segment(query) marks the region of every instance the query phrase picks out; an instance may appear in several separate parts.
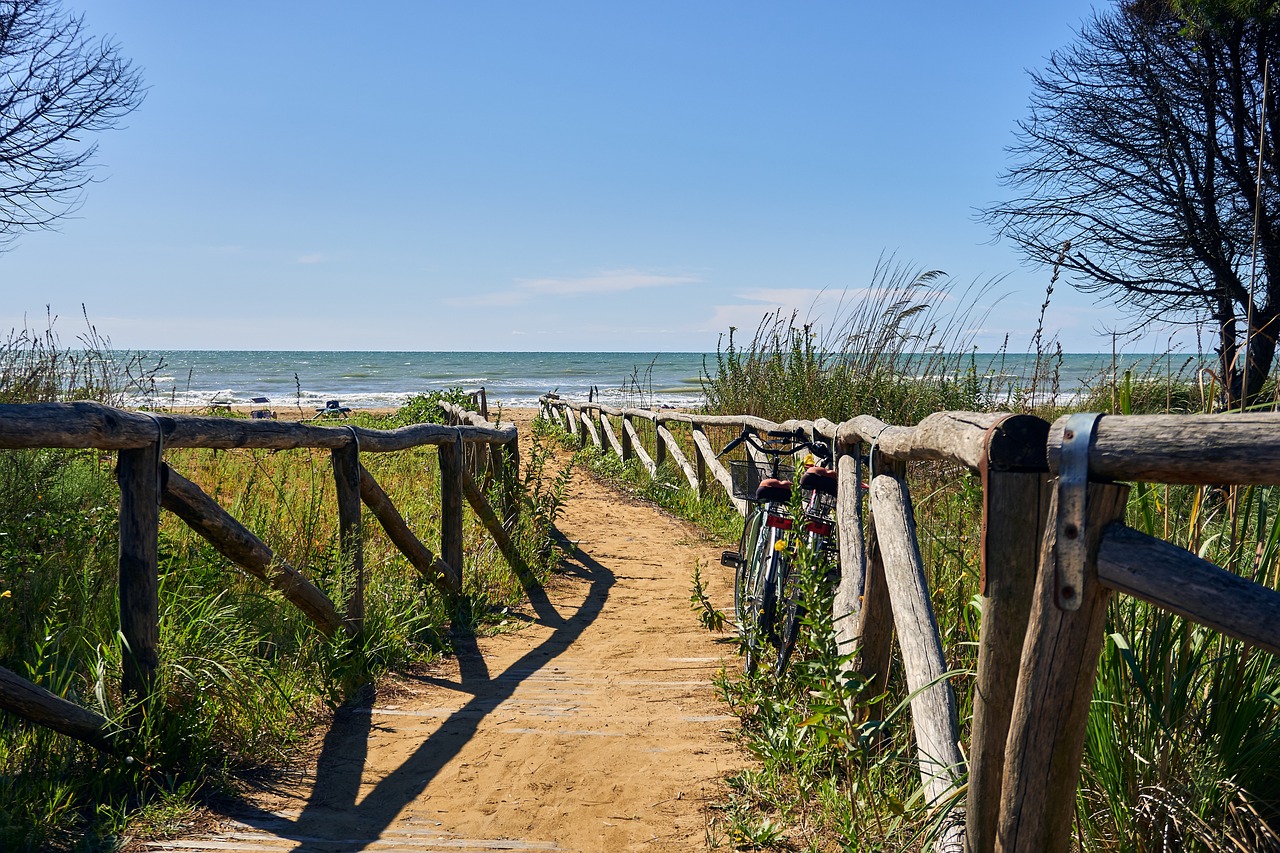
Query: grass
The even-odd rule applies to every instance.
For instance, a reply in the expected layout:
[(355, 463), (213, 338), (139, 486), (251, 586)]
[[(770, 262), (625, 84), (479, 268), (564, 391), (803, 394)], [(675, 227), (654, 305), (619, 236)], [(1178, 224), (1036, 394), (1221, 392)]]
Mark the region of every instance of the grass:
[[(235, 776), (253, 768), (290, 762), (309, 733), (371, 678), (446, 654), (451, 630), (484, 631), (525, 593), (474, 518), (465, 531), (464, 592), (449, 600), (419, 576), (365, 514), (366, 622), (361, 635), (324, 640), (306, 618), (277, 593), (242, 573), (172, 515), (164, 513), (160, 537), (160, 666), (158, 690), (143, 714), (145, 723), (125, 741), (124, 755), (106, 756), (76, 742), (0, 712), (0, 850), (109, 850), (125, 835), (162, 826), (208, 796), (232, 792)], [(116, 571), (118, 490), (114, 481), (114, 454), (91, 451), (0, 451), (0, 664), (46, 688), (121, 722), (133, 712), (119, 693), (120, 655), (117, 634)], [(328, 452), (184, 449), (165, 454), (172, 467), (191, 479), (338, 602), (347, 579), (339, 567), (333, 478)], [(15, 334), (0, 352), (0, 399), (10, 402), (76, 398), (120, 402), (137, 361), (116, 358), (109, 348), (68, 353), (52, 335)], [(427, 448), (391, 454), (367, 454), (363, 461), (425, 543), (439, 542), (436, 454)], [(530, 568), (543, 577), (554, 562), (550, 532), (568, 477), (551, 475), (547, 442), (536, 437), (524, 454), (526, 469), (519, 485), (526, 510), (514, 535)], [(387, 419), (358, 418), (363, 426), (385, 429), (435, 414), (436, 399), (426, 395)]]
[[(1271, 656), (1142, 602), (1117, 596), (1109, 608), (1104, 646), (1091, 709), (1077, 805), (1076, 844), (1085, 851), (1280, 851), (1280, 664)], [(956, 301), (937, 274), (880, 268), (865, 300), (852, 307), (838, 331), (821, 334), (780, 314), (767, 317), (747, 344), (732, 329), (703, 377), (709, 414), (756, 414), (776, 421), (823, 416), (833, 421), (868, 413), (889, 423), (912, 424), (936, 410), (1016, 410), (1052, 419), (1071, 411), (1196, 413), (1216, 409), (1220, 393), (1195, 359), (1170, 355), (1143, 365), (1097, 375), (1076, 398), (1063, 394), (1058, 377), (1061, 347), (1038, 332), (1030, 374), (1004, 382), (985, 377), (1004, 373), (976, 363), (957, 324), (935, 323), (937, 305)], [(723, 699), (740, 719), (740, 742), (756, 759), (754, 766), (729, 777), (730, 796), (715, 808), (708, 829), (709, 845), (738, 849), (900, 851), (925, 846), (945, 814), (922, 803), (901, 662), (895, 655), (887, 694), (871, 696), (831, 645), (828, 608), (814, 607), (790, 671), (779, 681), (763, 665), (754, 678), (726, 672), (717, 683)], [(978, 601), (981, 488), (976, 478), (939, 463), (919, 463), (909, 469), (923, 556), (961, 718), (961, 742), (967, 744), (981, 612)], [(1138, 485), (1132, 490), (1126, 523), (1187, 548), (1228, 569), (1276, 589), (1280, 579), (1280, 493), (1274, 486), (1227, 489)], [(656, 486), (639, 466), (590, 448), (579, 453), (588, 469), (658, 503), (683, 489), (671, 472), (661, 472)], [(708, 517), (722, 499), (686, 499), (680, 515), (700, 523), (727, 544), (735, 541), (735, 518)], [(712, 629), (723, 618), (701, 593), (706, 567), (697, 567), (691, 586), (691, 608)], [(808, 595), (825, 595), (816, 577), (808, 577)], [(1276, 382), (1265, 392), (1275, 409)]]

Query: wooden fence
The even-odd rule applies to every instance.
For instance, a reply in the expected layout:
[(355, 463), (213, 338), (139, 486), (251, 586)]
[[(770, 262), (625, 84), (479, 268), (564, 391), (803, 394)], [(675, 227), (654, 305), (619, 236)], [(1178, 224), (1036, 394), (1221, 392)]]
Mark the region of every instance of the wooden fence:
[[(451, 596), (461, 590), (463, 562), (463, 500), (469, 502), (515, 570), (525, 570), (506, 528), (517, 516), (518, 435), (513, 424), (488, 425), (479, 414), (443, 404), (453, 425), (418, 424), (390, 430), (281, 421), (134, 413), (95, 403), (0, 404), (0, 449), (37, 448), (91, 448), (118, 452), (117, 478), (120, 486), (119, 533), (119, 594), (123, 692), (133, 700), (144, 700), (152, 691), (159, 663), (158, 542), (161, 507), (172, 512), (245, 572), (269, 584), (306, 615), (322, 634), (359, 633), (364, 619), (364, 574), (361, 502), (369, 508), (396, 547), (423, 577)], [(164, 462), (165, 448), (330, 449), (336, 487), (340, 559), (353, 584), (341, 611), (335, 603), (203, 491)], [(440, 557), (416, 537), (384, 490), (361, 464), (361, 454), (399, 451), (434, 444), (439, 456), (441, 515)], [(0, 707), (27, 720), (108, 750), (113, 744), (107, 719), (56, 695), (0, 667)], [(487, 473), (504, 483), (501, 517), (488, 503), (468, 461), (476, 457), (482, 449)]]
[[(924, 794), (933, 805), (957, 798), (967, 780), (964, 809), (954, 809), (934, 848), (947, 851), (1069, 851), (1088, 713), (1104, 636), (1107, 602), (1115, 592), (1133, 596), (1280, 655), (1280, 594), (1201, 559), (1188, 551), (1123, 525), (1129, 481), (1223, 486), (1280, 483), (1280, 414), (1165, 416), (1071, 415), (1051, 424), (1029, 415), (947, 412), (931, 415), (914, 427), (892, 426), (866, 415), (838, 424), (825, 420), (776, 423), (750, 416), (705, 416), (577, 403), (546, 394), (540, 412), (586, 442), (640, 462), (651, 472), (668, 458), (700, 492), (718, 482), (733, 499), (728, 473), (715, 456), (706, 427), (803, 430), (832, 442), (840, 484), (837, 512), (841, 576), (834, 598), (834, 625), (841, 648), (857, 652), (856, 664), (877, 694), (887, 680), (894, 628), (901, 648)], [(951, 462), (981, 477), (983, 500), (980, 589), (982, 610), (970, 748), (962, 754), (954, 699), (918, 544), (906, 464), (926, 460)], [(654, 424), (654, 453), (643, 447), (633, 423), (640, 418)], [(671, 428), (689, 428), (694, 460), (685, 455)], [(871, 522), (864, 525), (859, 483), (867, 479)]]

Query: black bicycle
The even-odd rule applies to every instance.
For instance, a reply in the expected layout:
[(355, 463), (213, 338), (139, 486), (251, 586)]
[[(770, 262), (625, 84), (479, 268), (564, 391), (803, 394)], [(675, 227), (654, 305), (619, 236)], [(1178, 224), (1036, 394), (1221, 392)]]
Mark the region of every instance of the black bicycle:
[(809, 553), (824, 561), (834, 550), (833, 519), (836, 484), (835, 473), (828, 468), (832, 456), (826, 443), (812, 440), (802, 430), (768, 432), (762, 440), (753, 429), (747, 427), (719, 453), (721, 457), (745, 443), (766, 458), (728, 462), (735, 497), (750, 501), (754, 508), (747, 514), (738, 550), (723, 552), (721, 563), (735, 570), (734, 598), (735, 616), (743, 645), (745, 671), (755, 672), (766, 643), (776, 648), (775, 673), (780, 676), (788, 665), (806, 610), (798, 571), (794, 571), (791, 556), (797, 540), (793, 535), (796, 526), (791, 511), (793, 465), (783, 463), (805, 451), (815, 457), (799, 480), (804, 496), (800, 529)]

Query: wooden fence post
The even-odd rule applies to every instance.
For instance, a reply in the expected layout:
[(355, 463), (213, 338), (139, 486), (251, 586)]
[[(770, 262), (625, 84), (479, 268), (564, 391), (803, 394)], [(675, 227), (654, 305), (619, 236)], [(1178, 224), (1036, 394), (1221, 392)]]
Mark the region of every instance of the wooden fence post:
[(877, 696), (885, 691), (892, 654), (893, 616), (875, 524), (863, 524), (860, 445), (854, 444), (840, 446), (837, 467), (839, 479), (838, 502), (838, 526), (841, 554), (841, 579), (833, 601), (833, 620), (838, 648), (843, 655), (858, 651), (855, 669), (864, 678), (866, 695)]
[(581, 432), (578, 422), (578, 416), (576, 411), (566, 403), (564, 411), (567, 424), (566, 429), (575, 439), (579, 447), (583, 446)]
[(705, 469), (701, 478), (682, 451), (674, 435), (662, 424), (657, 423), (657, 432), (659, 439), (659, 446), (669, 451), (672, 459), (676, 462), (689, 484), (690, 488), (697, 492), (700, 497), (703, 493), (702, 484), (705, 477)]
[(619, 458), (625, 458), (623, 445), (619, 441), (617, 436), (613, 428), (608, 414), (601, 410), (599, 413), (599, 419), (601, 427), (608, 444)]
[(453, 442), (439, 444), (439, 462), (441, 502), (441, 555), (450, 570), (447, 580), (450, 587), (454, 592), (460, 592), (462, 587), (463, 557), (463, 443), (460, 432)]
[(634, 430), (634, 426), (631, 421), (631, 415), (622, 415), (622, 432), (619, 437), (621, 444), (621, 456), (624, 462), (630, 460), (634, 454), (632, 436)]
[(1128, 486), (1106, 484), (1088, 484), (1084, 537), (1086, 555), (1079, 610), (1060, 610), (1055, 603), (1055, 560), (1057, 501), (1056, 491), (1051, 497), (1012, 714), (1005, 758), (996, 851), (1012, 852), (1033, 850), (1048, 853), (1066, 853), (1071, 847), (1071, 827), (1076, 811), (1076, 795), (1088, 715), (1104, 634), (1105, 618), (1110, 591), (1098, 582), (1096, 560), (1099, 541), (1109, 523), (1124, 516)]
[(519, 519), (521, 510), (520, 493), (520, 456), (518, 438), (502, 445), (501, 452), (504, 456), (503, 503), (504, 521), (514, 525)]
[[(697, 490), (699, 497), (705, 496), (708, 481), (707, 474), (707, 467), (704, 449), (702, 443), (697, 441), (697, 438), (701, 433), (697, 426), (691, 426), (691, 431), (695, 441), (695, 461), (697, 485)], [(703, 437), (705, 442), (705, 434)]]
[(833, 625), (838, 650), (842, 655), (852, 653), (858, 645), (860, 616), (863, 604), (866, 581), (866, 557), (862, 521), (861, 497), (859, 490), (860, 444), (842, 445), (837, 448), (838, 494), (837, 515), (841, 572), (839, 582), (833, 597)]
[(349, 631), (357, 633), (362, 629), (364, 618), (364, 587), (363, 540), (361, 526), (361, 500), (360, 496), (361, 470), (358, 441), (353, 430), (351, 443), (345, 447), (332, 449), (331, 455), (336, 487), (339, 524), (339, 545), (340, 563), (345, 580), (347, 596), (344, 619)]
[(983, 509), (981, 555), (982, 618), (973, 709), (966, 825), (969, 853), (991, 853), (995, 848), (1006, 745), (1048, 505), (1048, 473), (1044, 450), (1049, 424), (1034, 416), (1010, 415), (987, 430), (986, 452), (980, 471), (983, 481)]
[(590, 436), (593, 444), (596, 448), (603, 450), (604, 446), (601, 439), (600, 430), (597, 426), (596, 421), (603, 414), (596, 406), (596, 418), (590, 417), (586, 408), (581, 413), (581, 421), (587, 432)]
[(122, 689), (131, 700), (146, 700), (152, 692), (158, 666), (158, 546), (161, 485), (161, 447), (159, 441), (145, 447), (119, 451), (117, 473), (120, 490), (119, 523), (119, 614), (122, 649)]
[[(954, 691), (946, 677), (946, 663), (917, 541), (913, 510), (905, 482), (895, 475), (878, 474), (872, 481), (870, 492), (876, 528), (879, 536), (908, 689), (912, 693), (911, 710), (922, 783), (927, 802), (932, 805), (947, 801), (966, 774), (965, 763), (958, 746), (958, 723)], [(933, 849), (940, 851), (964, 851), (963, 828), (953, 817)]]

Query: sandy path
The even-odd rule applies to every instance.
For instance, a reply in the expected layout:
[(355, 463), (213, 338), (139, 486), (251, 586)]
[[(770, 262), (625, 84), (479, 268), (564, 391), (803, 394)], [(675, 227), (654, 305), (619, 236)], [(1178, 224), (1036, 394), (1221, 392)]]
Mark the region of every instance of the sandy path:
[(338, 851), (526, 850), (531, 851), (705, 850), (706, 803), (725, 774), (745, 761), (721, 731), (733, 725), (713, 695), (710, 679), (723, 661), (732, 666), (733, 643), (703, 630), (689, 608), (690, 578), (696, 559), (705, 564), (713, 598), (722, 608), (731, 594), (715, 549), (690, 529), (647, 506), (625, 499), (579, 472), (558, 527), (580, 548), (545, 592), (535, 590), (515, 632), (463, 643), (457, 659), (422, 677), (380, 691), (372, 706), (339, 712), (312, 772), (255, 795), (251, 809), (237, 813), (216, 833), (148, 845), (161, 850)]

